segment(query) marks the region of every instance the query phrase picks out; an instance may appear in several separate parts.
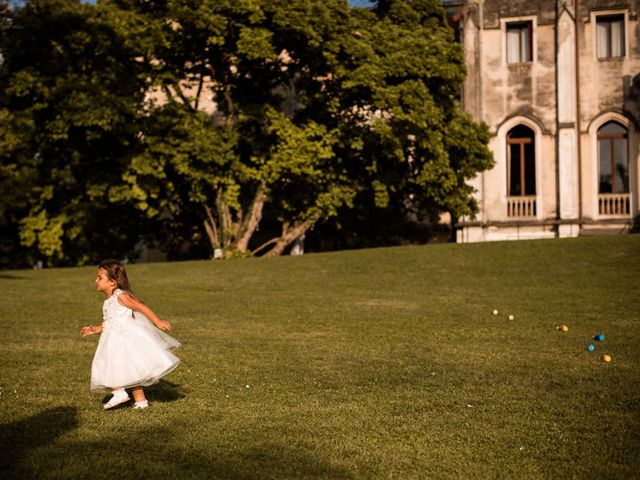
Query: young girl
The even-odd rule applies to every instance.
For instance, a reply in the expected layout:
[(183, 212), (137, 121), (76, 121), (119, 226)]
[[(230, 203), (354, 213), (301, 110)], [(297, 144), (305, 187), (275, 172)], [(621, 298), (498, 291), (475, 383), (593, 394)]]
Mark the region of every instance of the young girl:
[(111, 390), (114, 396), (102, 407), (106, 410), (130, 400), (125, 388), (131, 388), (135, 402), (134, 409), (141, 409), (149, 407), (142, 387), (157, 383), (163, 377), (178, 366), (180, 360), (170, 352), (181, 345), (178, 341), (157, 329), (171, 331), (171, 323), (159, 319), (156, 314), (132, 294), (124, 265), (114, 260), (105, 260), (99, 266), (96, 279), (96, 288), (107, 296), (103, 306), (103, 324), (98, 326), (84, 326), (81, 331), (81, 337), (97, 334), (101, 336), (92, 364), (91, 385), (91, 392)]

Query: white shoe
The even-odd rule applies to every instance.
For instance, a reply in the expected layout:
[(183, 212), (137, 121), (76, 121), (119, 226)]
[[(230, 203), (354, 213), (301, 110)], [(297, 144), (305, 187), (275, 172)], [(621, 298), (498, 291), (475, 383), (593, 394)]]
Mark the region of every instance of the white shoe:
[(112, 398), (106, 403), (103, 406), (104, 409), (107, 410), (128, 401), (130, 398), (128, 394), (127, 394), (125, 390), (119, 390), (114, 392)]
[(139, 402), (135, 402), (133, 409), (144, 409), (149, 407), (148, 401), (146, 400)]

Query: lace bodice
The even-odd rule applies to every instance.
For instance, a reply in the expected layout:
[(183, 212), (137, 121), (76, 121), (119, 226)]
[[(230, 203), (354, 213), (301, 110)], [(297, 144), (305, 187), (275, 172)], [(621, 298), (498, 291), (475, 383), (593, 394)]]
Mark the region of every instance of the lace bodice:
[(119, 295), (123, 293), (121, 289), (116, 289), (109, 298), (104, 301), (103, 308), (103, 328), (116, 328), (125, 333), (127, 324), (132, 318), (132, 310), (120, 304), (118, 300)]

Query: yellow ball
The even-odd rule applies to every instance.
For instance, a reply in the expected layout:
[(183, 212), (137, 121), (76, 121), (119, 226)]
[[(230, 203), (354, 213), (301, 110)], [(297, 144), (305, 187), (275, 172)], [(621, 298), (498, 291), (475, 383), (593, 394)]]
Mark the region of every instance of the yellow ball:
[(498, 315), (498, 313), (499, 313), (497, 309), (494, 309), (492, 313), (494, 315)]
[(604, 354), (600, 357), (601, 359), (601, 360), (608, 363), (611, 362), (612, 359), (610, 355), (606, 354)]
[(570, 329), (569, 328), (568, 326), (563, 324), (555, 328), (560, 331), (565, 332), (566, 332)]
[(514, 320), (515, 316), (514, 318), (514, 315), (509, 315), (508, 318), (510, 320)]

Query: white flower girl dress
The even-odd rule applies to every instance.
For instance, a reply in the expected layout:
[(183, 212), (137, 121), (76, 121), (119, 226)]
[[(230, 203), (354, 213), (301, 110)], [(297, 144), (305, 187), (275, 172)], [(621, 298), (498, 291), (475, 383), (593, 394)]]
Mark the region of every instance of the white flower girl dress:
[(177, 340), (161, 331), (143, 314), (125, 307), (118, 302), (118, 296), (124, 292), (117, 288), (110, 297), (105, 300), (103, 307), (103, 329), (92, 364), (91, 381), (91, 391), (93, 392), (138, 386), (148, 386), (156, 383), (164, 376), (177, 367), (180, 361), (171, 351), (181, 345)]

